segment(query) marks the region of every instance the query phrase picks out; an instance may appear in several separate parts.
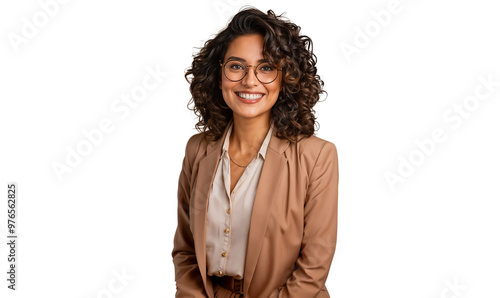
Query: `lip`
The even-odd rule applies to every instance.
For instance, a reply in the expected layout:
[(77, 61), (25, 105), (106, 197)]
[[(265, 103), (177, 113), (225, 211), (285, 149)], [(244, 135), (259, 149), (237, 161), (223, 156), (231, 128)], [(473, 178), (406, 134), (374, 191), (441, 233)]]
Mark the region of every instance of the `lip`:
[[(251, 104), (258, 103), (265, 95), (265, 94), (261, 92), (249, 91), (238, 91), (236, 92), (235, 93), (236, 97), (242, 102), (244, 103)], [(243, 93), (254, 94), (262, 94), (263, 96), (257, 99), (253, 100), (246, 99), (239, 96), (238, 94), (239, 92)]]

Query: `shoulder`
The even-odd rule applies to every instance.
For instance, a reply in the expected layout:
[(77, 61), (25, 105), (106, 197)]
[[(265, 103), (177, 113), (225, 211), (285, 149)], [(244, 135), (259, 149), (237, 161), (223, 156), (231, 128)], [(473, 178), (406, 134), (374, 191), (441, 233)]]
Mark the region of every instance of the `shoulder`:
[(189, 160), (194, 160), (194, 158), (200, 150), (207, 147), (206, 134), (205, 132), (200, 132), (191, 136), (188, 140), (186, 144), (185, 151), (186, 149), (186, 155), (191, 159)]
[(332, 166), (337, 168), (338, 164), (337, 146), (332, 142), (321, 138), (315, 135), (312, 135), (308, 137), (299, 136), (303, 138), (299, 141), (290, 145), (294, 146), (298, 159), (299, 167), (305, 172), (308, 177), (311, 177), (315, 168), (320, 168)]
[(189, 138), (186, 144), (186, 151), (192, 152), (193, 151), (197, 151), (197, 150), (201, 144), (205, 137), (205, 133), (201, 132), (193, 135)]
[(295, 144), (298, 154), (315, 160), (322, 155), (327, 155), (331, 157), (334, 155), (337, 156), (337, 149), (336, 145), (332, 142), (321, 138), (315, 135), (310, 135), (312, 136), (306, 137), (300, 136), (303, 138)]

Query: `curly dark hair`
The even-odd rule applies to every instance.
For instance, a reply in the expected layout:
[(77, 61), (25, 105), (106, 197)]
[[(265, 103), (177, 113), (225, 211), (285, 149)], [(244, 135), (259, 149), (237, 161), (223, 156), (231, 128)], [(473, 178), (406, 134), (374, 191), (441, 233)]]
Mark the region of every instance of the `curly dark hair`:
[[(318, 101), (320, 94), (327, 92), (323, 89), (324, 83), (317, 74), (316, 63), (317, 59), (312, 50), (312, 41), (308, 36), (300, 35), (300, 27), (281, 16), (276, 16), (272, 10), (268, 10), (267, 14), (252, 7), (240, 10), (225, 28), (212, 39), (207, 40), (204, 45), (194, 57), (191, 67), (185, 72), (185, 77), (190, 85), (191, 99), (188, 103), (188, 109), (192, 110), (198, 116), (197, 131), (206, 132), (206, 137), (212, 140), (216, 140), (221, 137), (226, 126), (233, 117), (232, 111), (225, 102), (219, 87), (219, 82), (222, 74), (219, 61), (223, 61), (228, 45), (238, 36), (257, 33), (264, 37), (263, 57), (283, 70), (280, 94), (271, 111), (276, 136), (295, 142), (300, 134), (308, 137), (314, 134), (316, 121), (314, 106)], [(194, 107), (190, 108), (190, 103), (194, 103)]]

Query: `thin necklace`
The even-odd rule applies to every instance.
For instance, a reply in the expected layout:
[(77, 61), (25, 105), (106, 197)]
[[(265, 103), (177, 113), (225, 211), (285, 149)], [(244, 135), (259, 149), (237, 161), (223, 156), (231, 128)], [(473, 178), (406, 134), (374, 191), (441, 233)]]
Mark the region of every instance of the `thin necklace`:
[(236, 163), (230, 158), (229, 153), (228, 155), (229, 157), (232, 162), (236, 165), (242, 168), (248, 167), (247, 166), (243, 166)]

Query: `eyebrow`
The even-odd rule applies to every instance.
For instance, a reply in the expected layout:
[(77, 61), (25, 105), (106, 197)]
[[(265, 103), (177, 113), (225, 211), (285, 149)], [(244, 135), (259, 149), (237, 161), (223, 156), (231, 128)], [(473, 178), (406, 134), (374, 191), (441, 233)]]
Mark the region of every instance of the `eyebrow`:
[[(234, 60), (244, 62), (246, 62), (246, 60), (240, 57), (232, 56), (230, 56), (227, 60), (227, 61)], [(259, 60), (258, 59), (257, 64), (258, 64), (262, 62), (268, 62), (268, 60), (264, 58)]]

